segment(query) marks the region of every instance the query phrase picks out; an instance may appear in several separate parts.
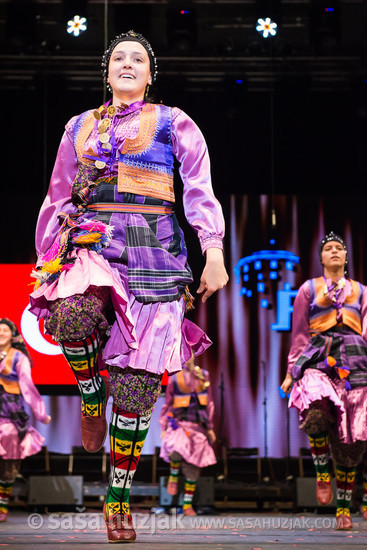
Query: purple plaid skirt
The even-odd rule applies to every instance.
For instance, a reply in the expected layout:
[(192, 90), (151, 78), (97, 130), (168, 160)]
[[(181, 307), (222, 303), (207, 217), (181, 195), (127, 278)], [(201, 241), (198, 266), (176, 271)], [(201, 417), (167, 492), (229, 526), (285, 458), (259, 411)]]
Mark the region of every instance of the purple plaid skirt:
[[(174, 214), (162, 215), (113, 212), (85, 212), (79, 217), (78, 222), (95, 219), (113, 227), (113, 237), (108, 247), (101, 250), (99, 254), (86, 248), (75, 247), (68, 256), (72, 263), (72, 268), (61, 272), (57, 280), (43, 284), (30, 296), (31, 310), (37, 317), (47, 319), (50, 315), (50, 302), (84, 293), (92, 286), (109, 288), (115, 317), (103, 354), (103, 360), (109, 365), (141, 369), (161, 375), (166, 369), (169, 373), (178, 372), (191, 355), (191, 347), (196, 348), (199, 354), (212, 344), (203, 331), (184, 319), (185, 303), (182, 297), (185, 288), (193, 279), (187, 263), (187, 253), (182, 231)], [(105, 187), (109, 193), (115, 193), (115, 186)], [(105, 201), (116, 199), (105, 194)], [(134, 202), (140, 197), (133, 196)]]
[[(294, 407), (298, 410), (301, 424), (305, 419), (309, 408), (315, 402), (322, 403), (326, 406), (335, 420), (340, 441), (347, 444), (357, 441), (367, 441), (367, 344), (361, 336), (346, 328), (342, 331), (333, 330), (312, 337), (310, 343), (299, 358), (293, 368), (292, 375), (296, 381), (290, 394), (289, 407)], [(333, 357), (337, 362), (334, 367), (326, 366), (326, 357)], [(339, 368), (344, 369), (349, 373), (344, 379), (339, 376)]]

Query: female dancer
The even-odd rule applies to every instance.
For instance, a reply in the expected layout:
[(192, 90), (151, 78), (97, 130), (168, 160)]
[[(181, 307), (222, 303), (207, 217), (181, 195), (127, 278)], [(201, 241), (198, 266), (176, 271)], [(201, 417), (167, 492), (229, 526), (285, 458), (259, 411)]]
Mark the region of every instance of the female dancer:
[(162, 443), (160, 455), (165, 461), (170, 463), (170, 474), (166, 491), (173, 496), (177, 493), (178, 485), (178, 477), (180, 468), (185, 477), (185, 482), (183, 502), (183, 515), (196, 515), (192, 502), (201, 468), (217, 463), (212, 446), (216, 439), (213, 422), (214, 408), (209, 373), (195, 364), (195, 357), (194, 352), (183, 370), (170, 378), (166, 389), (165, 402), (161, 411), (160, 422), (162, 430)]
[(4, 318), (0, 320), (0, 521), (7, 521), (9, 499), (17, 475), (20, 469), (22, 459), (38, 453), (42, 447), (44, 439), (35, 428), (29, 424), (29, 417), (24, 408), (24, 401), (30, 406), (37, 420), (46, 424), (50, 423), (51, 418), (46, 412), (44, 403), (32, 380), (31, 371), (31, 359), (23, 340), (15, 324), (8, 319)]
[[(209, 157), (203, 136), (193, 121), (179, 109), (147, 102), (147, 91), (157, 78), (157, 63), (151, 46), (141, 34), (131, 31), (122, 34), (112, 41), (102, 60), (103, 76), (112, 94), (112, 101), (69, 120), (59, 149), (48, 193), (39, 215), (36, 242), (39, 258), (36, 275), (40, 285), (31, 296), (31, 310), (39, 317), (44, 317), (46, 329), (59, 344), (76, 377), (82, 397), (82, 437), (85, 448), (92, 452), (103, 446), (106, 429), (104, 412), (110, 386), (113, 399), (113, 411), (110, 426), (111, 461), (112, 471), (105, 506), (109, 542), (136, 540), (129, 509), (129, 490), (148, 429), (153, 408), (160, 392), (161, 378), (165, 368), (170, 373), (178, 372), (189, 358), (191, 351), (182, 334), (185, 311), (192, 299), (187, 287), (192, 281), (183, 234), (174, 213), (173, 158), (180, 163), (185, 215), (197, 233), (206, 261), (198, 292), (203, 292), (202, 302), (227, 283), (228, 277), (223, 263), (222, 242), (224, 223), (221, 207), (212, 191)], [(109, 384), (100, 377), (98, 365), (102, 355), (109, 372)]]
[(332, 501), (331, 478), (329, 467), (329, 445), (334, 462), (337, 490), (337, 529), (351, 529), (350, 504), (357, 466), (361, 459), (366, 445), (367, 433), (367, 290), (364, 285), (347, 277), (346, 269), (348, 260), (346, 245), (341, 237), (331, 232), (320, 242), (319, 253), (324, 272), (323, 276), (305, 282), (300, 288), (294, 303), (292, 338), (287, 374), (281, 388), (288, 394), (294, 381), (288, 405), (297, 408), (300, 415), (300, 426), (308, 435), (317, 476), (316, 495), (320, 505), (328, 505)]

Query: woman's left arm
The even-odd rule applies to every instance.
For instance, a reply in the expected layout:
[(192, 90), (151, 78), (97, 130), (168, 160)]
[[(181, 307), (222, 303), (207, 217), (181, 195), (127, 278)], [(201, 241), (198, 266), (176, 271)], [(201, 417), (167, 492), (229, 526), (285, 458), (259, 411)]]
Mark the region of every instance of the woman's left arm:
[(47, 415), (45, 405), (32, 379), (30, 362), (24, 353), (19, 352), (16, 368), (17, 370), (20, 389), (22, 395), (25, 401), (31, 408), (36, 419), (46, 424), (52, 419)]
[(201, 301), (205, 302), (208, 297), (227, 283), (228, 276), (224, 266), (222, 240), (224, 236), (225, 227), (223, 214), (221, 206), (214, 194), (212, 187), (209, 156), (205, 140), (199, 128), (190, 117), (178, 109), (173, 108), (172, 137), (173, 152), (180, 164), (179, 172), (183, 183), (183, 204), (186, 218), (198, 235), (202, 251), (206, 256), (206, 262), (200, 282), (199, 293), (205, 291)]
[(361, 304), (361, 314), (362, 332), (362, 336), (366, 342), (367, 340), (367, 287), (365, 287), (362, 295)]

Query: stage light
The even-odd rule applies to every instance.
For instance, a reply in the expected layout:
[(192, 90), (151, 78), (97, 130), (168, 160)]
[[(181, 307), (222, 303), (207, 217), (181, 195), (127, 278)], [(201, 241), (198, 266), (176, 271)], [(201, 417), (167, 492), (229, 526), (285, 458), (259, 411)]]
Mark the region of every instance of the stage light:
[(75, 15), (73, 19), (69, 20), (67, 23), (67, 33), (72, 34), (76, 37), (77, 37), (83, 32), (87, 29), (87, 19), (84, 17), (80, 17), (79, 15)]
[(275, 36), (277, 32), (277, 24), (268, 17), (264, 19), (260, 18), (257, 21), (257, 25), (256, 30), (261, 33), (264, 38), (266, 38), (270, 36)]

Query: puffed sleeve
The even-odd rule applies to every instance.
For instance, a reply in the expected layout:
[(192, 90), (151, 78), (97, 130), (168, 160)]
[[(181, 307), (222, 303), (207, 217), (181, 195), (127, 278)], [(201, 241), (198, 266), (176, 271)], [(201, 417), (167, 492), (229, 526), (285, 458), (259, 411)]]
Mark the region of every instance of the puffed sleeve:
[(189, 223), (197, 233), (203, 254), (209, 248), (223, 248), (222, 241), (224, 234), (224, 219), (221, 205), (214, 195), (211, 180), (210, 161), (206, 143), (201, 131), (191, 118), (179, 109), (173, 108), (172, 136), (173, 152), (180, 165), (179, 170), (183, 185), (183, 204), (186, 217)]
[(165, 397), (165, 401), (162, 407), (159, 422), (160, 422), (161, 430), (164, 431), (167, 429), (168, 422), (167, 415), (170, 411), (173, 404), (174, 396), (174, 378), (172, 375), (169, 379), (166, 389)]
[(295, 299), (292, 320), (292, 339), (291, 348), (288, 357), (288, 364), (287, 373), (292, 375), (292, 370), (295, 363), (306, 347), (309, 343), (310, 339), (309, 328), (309, 317), (310, 295), (308, 283), (306, 281), (300, 288)]
[(20, 391), (25, 401), (31, 408), (36, 419), (42, 422), (45, 422), (48, 416), (46, 412), (45, 405), (32, 379), (30, 362), (24, 353), (18, 352), (18, 357), (16, 367), (19, 380)]
[(60, 229), (60, 223), (57, 217), (61, 211), (68, 213), (75, 211), (75, 207), (71, 201), (71, 186), (77, 173), (78, 163), (72, 137), (72, 128), (77, 117), (73, 117), (68, 123), (60, 143), (49, 186), (48, 192), (45, 198), (39, 213), (36, 230), (36, 249), (38, 256), (38, 265), (42, 265), (42, 257), (52, 245), (56, 238)]
[(364, 287), (364, 290), (362, 295), (361, 304), (361, 310), (362, 330), (362, 336), (367, 342), (367, 287)]

